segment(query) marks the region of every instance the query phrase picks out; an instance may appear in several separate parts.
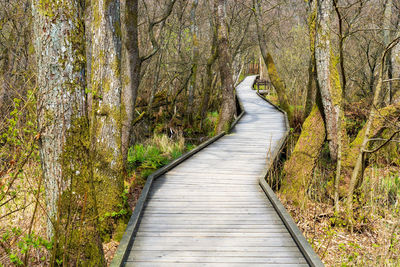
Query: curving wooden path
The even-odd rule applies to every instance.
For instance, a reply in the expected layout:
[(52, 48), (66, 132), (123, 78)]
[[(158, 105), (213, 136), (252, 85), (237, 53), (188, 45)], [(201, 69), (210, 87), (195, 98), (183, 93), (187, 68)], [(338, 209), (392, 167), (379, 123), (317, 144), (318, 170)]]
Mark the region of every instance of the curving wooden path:
[(236, 89), (246, 113), (231, 132), (183, 162), (153, 182), (136, 234), (125, 259), (124, 266), (296, 266), (309, 266), (308, 262), (282, 220), (259, 184), (258, 180), (270, 158), (270, 152), (276, 148), (287, 130), (284, 115), (274, 107), (263, 100), (251, 89), (255, 76), (249, 76)]

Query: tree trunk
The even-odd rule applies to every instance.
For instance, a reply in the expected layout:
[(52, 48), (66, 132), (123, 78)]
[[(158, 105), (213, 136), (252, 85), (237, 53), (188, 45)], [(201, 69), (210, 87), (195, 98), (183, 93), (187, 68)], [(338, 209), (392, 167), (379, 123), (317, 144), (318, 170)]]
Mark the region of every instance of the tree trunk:
[(120, 28), (120, 8), (118, 0), (92, 0), (93, 15), (92, 32), (93, 30), (92, 43), (92, 68), (91, 83), (93, 103), (92, 104), (91, 123), (91, 133), (93, 168), (93, 172), (98, 202), (98, 207), (99, 217), (102, 223), (101, 228), (102, 234), (108, 234), (112, 231), (114, 222), (111, 216), (114, 211), (118, 213), (121, 209), (123, 186), (123, 159), (121, 145), (122, 130), (121, 83), (121, 51)]
[[(383, 28), (383, 39), (385, 48), (390, 42), (391, 36), (391, 35), (390, 31), (392, 27), (391, 26), (392, 10), (393, 6), (392, 0), (386, 0), (385, 3), (384, 7)], [(392, 82), (390, 81), (383, 85), (384, 86), (382, 102), (386, 104), (387, 105), (391, 104), (392, 99), (391, 99), (393, 87), (392, 89)], [(385, 64), (385, 75), (389, 81), (393, 78), (392, 72), (392, 59), (391, 61), (392, 56), (391, 55), (392, 51), (388, 51), (388, 56), (386, 57)]]
[[(373, 138), (379, 134), (384, 129), (390, 125), (391, 118), (395, 118), (400, 116), (400, 103), (396, 103), (383, 108), (376, 111), (376, 113), (380, 116), (376, 116), (372, 119), (369, 133), (367, 139)], [(355, 166), (357, 161), (357, 157), (361, 150), (363, 138), (367, 129), (368, 124), (365, 124), (363, 128), (359, 131), (355, 139), (345, 149), (343, 155), (343, 167), (348, 170), (352, 170)], [(348, 183), (344, 185), (344, 188), (348, 189)]]
[(153, 87), (152, 88), (150, 97), (147, 109), (147, 113), (149, 117), (150, 116), (155, 96), (156, 93), (159, 86), (159, 80), (160, 72), (162, 57), (162, 53), (160, 53), (157, 59), (155, 72), (154, 75)]
[(292, 122), (293, 118), (293, 112), (288, 100), (286, 86), (280, 78), (275, 66), (272, 56), (268, 53), (266, 43), (267, 45), (265, 34), (260, 23), (261, 11), (260, 2), (253, 0), (254, 11), (259, 45), (260, 51), (265, 63), (267, 67), (267, 71), (271, 82), (275, 89), (278, 96), (280, 107), (285, 110), (288, 116), (289, 122)]
[(2, 114), (6, 111), (3, 110), (5, 106), (5, 98), (8, 85), (7, 82), (8, 62), (8, 55), (7, 49), (4, 49), (3, 51), (2, 60), (1, 58), (2, 63), (0, 66), (0, 115), (2, 118), (5, 117), (5, 113), (4, 115)]
[(221, 77), (222, 97), (222, 102), (219, 115), (218, 122), (216, 128), (216, 132), (220, 133), (223, 131), (228, 131), (236, 113), (236, 106), (235, 99), (234, 86), (232, 74), (232, 60), (229, 51), (228, 35), (228, 31), (226, 23), (226, 14), (225, 10), (226, 0), (216, 0), (215, 5), (217, 17), (218, 37), (219, 72)]
[(128, 149), (131, 144), (132, 124), (134, 116), (134, 112), (138, 89), (139, 87), (142, 62), (139, 55), (138, 38), (138, 0), (122, 0), (121, 3), (122, 17), (121, 15), (122, 23), (121, 27), (123, 44), (122, 47), (122, 95), (123, 105), (122, 136), (122, 153), (125, 162)]
[(213, 79), (216, 75), (213, 75), (212, 68), (214, 64), (218, 57), (218, 52), (217, 45), (218, 47), (217, 41), (218, 43), (217, 36), (217, 25), (213, 22), (213, 18), (210, 14), (209, 18), (211, 31), (212, 31), (212, 38), (211, 53), (208, 59), (207, 58), (206, 71), (206, 82), (203, 94), (200, 110), (201, 125), (200, 127), (201, 129), (203, 125), (203, 121), (206, 117), (206, 114), (208, 109), (208, 105), (212, 89)]
[(327, 133), (327, 139), (329, 143), (330, 156), (333, 160), (337, 160), (338, 138), (338, 123), (341, 98), (340, 82), (337, 75), (333, 72), (337, 72), (333, 54), (332, 53), (330, 37), (331, 15), (333, 6), (331, 0), (319, 0), (318, 3), (316, 39), (315, 42), (315, 51), (316, 65), (319, 89), (321, 93), (321, 97), (324, 111), (323, 113), (325, 121)]
[[(91, 76), (92, 56), (92, 48), (91, 50), (92, 44), (92, 18), (93, 14), (91, 4), (91, 0), (85, 0), (84, 22), (85, 27), (86, 53), (86, 84), (87, 92), (91, 92)], [(87, 113), (91, 115), (92, 105), (92, 99), (91, 94), (87, 94)]]
[(55, 265), (55, 260), (63, 260), (64, 265), (86, 265), (101, 266), (105, 265), (101, 241), (97, 229), (96, 194), (93, 188), (93, 182), (91, 172), (91, 163), (89, 155), (89, 126), (86, 111), (85, 82), (85, 56), (83, 23), (80, 19), (83, 15), (83, 11), (77, 1), (67, 0), (44, 5), (38, 0), (32, 2), (34, 22), (34, 36), (38, 67), (37, 83), (38, 87), (37, 99), (38, 107), (38, 126), (40, 134), (39, 147), (45, 185), (48, 220), (48, 236), (54, 240), (53, 253), (51, 263)]
[[(399, 91), (400, 85), (400, 43), (398, 43), (392, 48), (391, 53), (391, 60), (392, 74), (392, 78), (395, 79), (392, 83), (392, 89), (390, 92), (390, 103), (399, 103), (400, 101), (400, 89)], [(396, 37), (400, 37), (400, 19), (399, 17), (397, 24), (397, 28)]]
[[(398, 40), (391, 43), (385, 50), (382, 57), (381, 62), (381, 66), (378, 78), (378, 82), (374, 92), (374, 96), (369, 115), (366, 123), (359, 135), (357, 142), (359, 144), (359, 148), (353, 171), (351, 177), (347, 196), (346, 203), (346, 213), (348, 222), (352, 227), (353, 217), (353, 196), (356, 185), (358, 181), (359, 174), (363, 163), (363, 152), (367, 147), (368, 141), (375, 128), (372, 123), (376, 121), (376, 115), (379, 114), (382, 118), (382, 114), (377, 113), (376, 107), (378, 106), (379, 99), (382, 89), (384, 70), (385, 66), (384, 65), (388, 51), (398, 42)], [(397, 108), (394, 109), (397, 110)]]
[[(399, 91), (400, 85), (400, 44), (396, 44), (393, 48), (391, 52), (391, 61), (392, 69), (392, 78), (396, 79), (396, 80), (392, 82), (392, 89), (390, 93), (390, 99), (391, 103), (399, 103), (400, 101), (400, 89)], [(399, 32), (397, 36), (400, 36)]]
[(284, 175), (281, 190), (289, 201), (292, 201), (295, 205), (299, 205), (305, 198), (307, 189), (310, 181), (313, 176), (314, 169), (319, 158), (320, 153), (326, 136), (325, 132), (324, 121), (317, 105), (315, 105), (312, 110), (312, 111), (303, 124), (301, 134), (291, 155), (289, 160), (285, 162), (283, 173)]
[(308, 72), (308, 78), (307, 91), (305, 108), (304, 113), (304, 117), (303, 115), (304, 121), (308, 117), (315, 103), (317, 88), (317, 83), (315, 55), (315, 43), (316, 27), (317, 1), (315, 0), (312, 2), (310, 2), (309, 6), (310, 12), (308, 20), (309, 31), (310, 41), (310, 58)]
[(191, 19), (192, 49), (192, 69), (193, 73), (189, 82), (188, 97), (186, 112), (189, 120), (189, 124), (191, 124), (193, 120), (193, 112), (194, 96), (196, 89), (197, 75), (199, 56), (198, 32), (198, 28), (196, 16), (196, 11), (198, 4), (198, 0), (193, 0), (191, 12)]

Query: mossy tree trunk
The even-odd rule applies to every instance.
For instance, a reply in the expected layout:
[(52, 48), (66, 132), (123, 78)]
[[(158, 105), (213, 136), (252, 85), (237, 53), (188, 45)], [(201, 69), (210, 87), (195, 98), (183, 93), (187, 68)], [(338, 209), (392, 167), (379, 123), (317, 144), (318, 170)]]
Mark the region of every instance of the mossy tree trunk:
[[(85, 0), (84, 20), (85, 30), (85, 42), (86, 50), (85, 48), (86, 56), (86, 81), (87, 92), (91, 92), (91, 85), (90, 81), (91, 77), (91, 69), (92, 49), (91, 51), (92, 43), (92, 34), (91, 30), (92, 24), (92, 19), (93, 14), (91, 6), (91, 0)], [(88, 114), (91, 114), (92, 101), (91, 94), (87, 94), (87, 110)]]
[(223, 131), (228, 131), (236, 113), (236, 105), (235, 100), (234, 85), (232, 73), (232, 61), (231, 56), (229, 51), (228, 30), (226, 22), (226, 14), (225, 10), (226, 0), (215, 0), (214, 7), (217, 20), (218, 44), (218, 53), (219, 71), (221, 79), (222, 95), (222, 101), (218, 121), (216, 128), (216, 132), (220, 133)]
[(316, 66), (319, 89), (321, 93), (321, 97), (323, 106), (323, 112), (327, 133), (327, 139), (329, 143), (330, 156), (333, 160), (337, 160), (338, 144), (338, 135), (339, 129), (338, 125), (341, 100), (341, 90), (339, 78), (334, 72), (337, 72), (335, 62), (336, 60), (332, 52), (330, 36), (331, 18), (331, 14), (333, 10), (333, 1), (329, 0), (319, 0), (318, 3), (317, 14), (315, 46), (315, 52)]
[(122, 121), (122, 154), (125, 161), (128, 149), (131, 144), (132, 124), (135, 115), (134, 112), (137, 95), (140, 82), (140, 77), (142, 62), (139, 54), (138, 39), (138, 0), (121, 0), (121, 19), (122, 23), (121, 27), (122, 33), (122, 89), (123, 111), (124, 118)]
[(310, 41), (310, 58), (308, 72), (308, 80), (307, 87), (306, 102), (304, 112), (304, 120), (309, 116), (315, 103), (317, 88), (317, 76), (316, 72), (315, 51), (315, 45), (316, 23), (317, 5), (317, 1), (316, 0), (312, 1), (309, 1), (309, 14), (308, 21)]
[(261, 4), (259, 0), (253, 0), (253, 9), (254, 13), (258, 39), (260, 51), (263, 59), (267, 67), (268, 75), (272, 84), (275, 89), (278, 96), (279, 102), (280, 107), (285, 110), (288, 116), (289, 122), (292, 122), (293, 118), (293, 111), (290, 105), (287, 95), (287, 90), (285, 85), (279, 76), (275, 65), (272, 56), (268, 53), (267, 46), (267, 40), (265, 35), (266, 33), (263, 28), (260, 21), (262, 16)]
[(92, 57), (91, 80), (92, 107), (91, 118), (91, 157), (93, 161), (93, 171), (98, 207), (99, 217), (101, 221), (101, 230), (104, 237), (108, 236), (115, 227), (115, 214), (122, 210), (123, 177), (122, 134), (123, 109), (121, 103), (121, 39), (120, 16), (120, 6), (118, 0), (92, 0), (93, 19), (92, 24)]
[(285, 162), (283, 173), (283, 177), (281, 190), (285, 195), (286, 199), (293, 202), (295, 205), (299, 205), (305, 198), (307, 189), (311, 179), (321, 151), (326, 135), (323, 118), (317, 105), (314, 106), (310, 114), (306, 119), (302, 126), (302, 131), (289, 160)]
[(48, 235), (54, 242), (51, 264), (55, 265), (56, 260), (61, 261), (66, 265), (86, 265), (101, 266), (105, 265), (101, 241), (98, 233), (96, 199), (91, 172), (91, 164), (89, 152), (89, 124), (86, 112), (85, 77), (85, 48), (83, 12), (79, 1), (71, 0), (47, 2), (36, 0), (31, 3), (34, 20), (34, 36), (38, 70), (37, 82), (38, 86), (37, 100), (38, 116), (38, 130), (41, 134), (39, 148), (45, 184), (47, 215), (48, 215)]
[[(376, 118), (383, 117), (382, 113), (378, 113), (376, 109), (378, 107), (379, 99), (381, 94), (382, 88), (385, 65), (384, 65), (388, 51), (396, 45), (398, 41), (398, 39), (389, 44), (385, 50), (382, 57), (380, 70), (378, 78), (378, 82), (375, 89), (373, 101), (371, 106), (369, 115), (366, 123), (362, 130), (358, 134), (356, 139), (358, 154), (351, 156), (356, 156), (354, 163), (354, 167), (352, 172), (347, 195), (346, 204), (346, 213), (348, 222), (352, 225), (353, 219), (353, 196), (363, 162), (363, 152), (367, 147), (368, 142), (374, 131), (376, 131), (377, 125), (372, 124), (381, 121)], [(398, 111), (399, 107), (397, 105), (393, 106), (386, 107), (386, 112), (394, 111)]]

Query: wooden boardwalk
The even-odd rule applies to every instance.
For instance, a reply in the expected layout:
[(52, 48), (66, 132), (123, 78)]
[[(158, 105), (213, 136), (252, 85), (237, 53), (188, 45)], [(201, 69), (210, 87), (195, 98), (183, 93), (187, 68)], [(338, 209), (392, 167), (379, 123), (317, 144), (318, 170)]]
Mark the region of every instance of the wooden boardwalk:
[(285, 134), (286, 128), (284, 115), (271, 105), (264, 101), (251, 89), (255, 76), (245, 78), (237, 88), (237, 93), (242, 103), (246, 113), (231, 132), (183, 162), (153, 182), (133, 243), (129, 247), (128, 256), (125, 256), (125, 266), (281, 266), (309, 266), (306, 259), (273, 206), (260, 186), (258, 179), (263, 172), (271, 153)]

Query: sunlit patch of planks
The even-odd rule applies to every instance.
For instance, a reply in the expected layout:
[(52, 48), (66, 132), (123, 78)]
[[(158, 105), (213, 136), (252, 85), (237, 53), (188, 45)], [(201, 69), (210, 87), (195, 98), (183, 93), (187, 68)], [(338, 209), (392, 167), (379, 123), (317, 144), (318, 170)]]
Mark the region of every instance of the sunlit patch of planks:
[(237, 93), (246, 112), (245, 116), (238, 122), (231, 134), (225, 136), (196, 154), (154, 181), (130, 251), (125, 263), (126, 266), (268, 266), (308, 266), (307, 261), (264, 192), (259, 185), (258, 180), (278, 143), (285, 134), (286, 128), (284, 115), (275, 108), (264, 101), (251, 89), (255, 76), (246, 78), (237, 88)]

